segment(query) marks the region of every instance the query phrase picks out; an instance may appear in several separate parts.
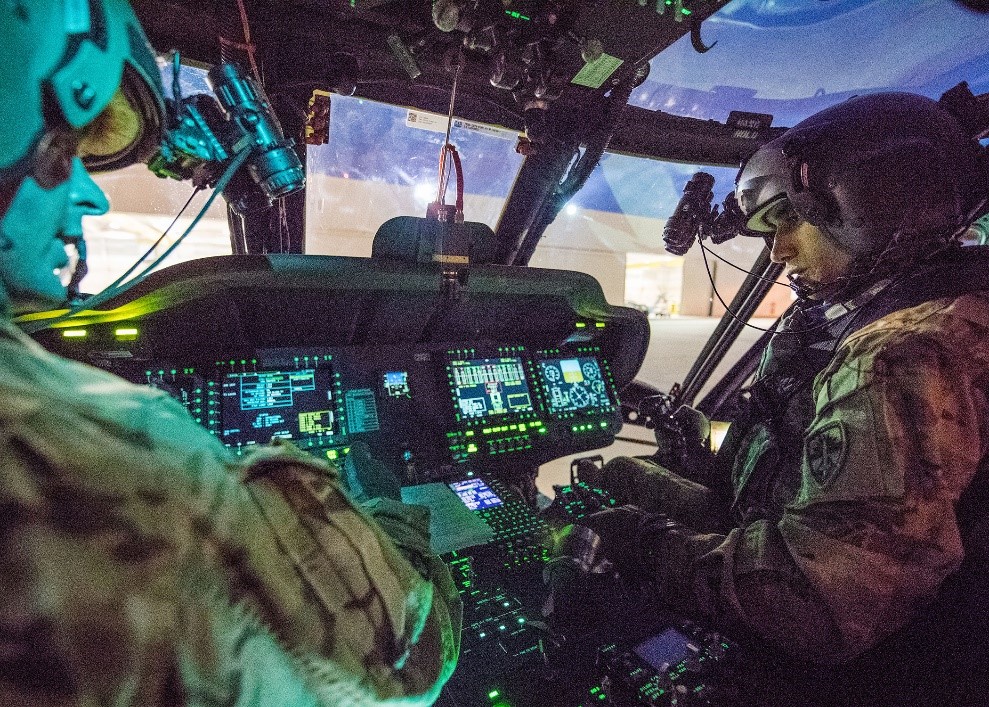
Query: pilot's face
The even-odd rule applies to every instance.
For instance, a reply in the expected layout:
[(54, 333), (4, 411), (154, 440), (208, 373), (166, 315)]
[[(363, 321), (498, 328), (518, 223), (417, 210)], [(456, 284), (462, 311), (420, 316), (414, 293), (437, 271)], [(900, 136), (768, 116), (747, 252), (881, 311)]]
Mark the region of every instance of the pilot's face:
[(82, 238), (82, 219), (84, 215), (105, 213), (109, 206), (105, 195), (93, 181), (76, 154), (78, 138), (67, 130), (52, 130), (45, 134), (36, 150), (30, 174), (17, 183), (0, 186), (0, 310), (15, 314), (58, 306), (66, 301), (66, 286), (71, 276), (70, 261), (65, 245), (79, 243)]
[(850, 272), (854, 256), (825, 235), (819, 228), (800, 218), (785, 202), (777, 212), (766, 216), (766, 221), (775, 227), (775, 234), (772, 239), (770, 255), (773, 262), (783, 264), (787, 278), (807, 289), (810, 299), (825, 299), (836, 289), (831, 287), (843, 276)]

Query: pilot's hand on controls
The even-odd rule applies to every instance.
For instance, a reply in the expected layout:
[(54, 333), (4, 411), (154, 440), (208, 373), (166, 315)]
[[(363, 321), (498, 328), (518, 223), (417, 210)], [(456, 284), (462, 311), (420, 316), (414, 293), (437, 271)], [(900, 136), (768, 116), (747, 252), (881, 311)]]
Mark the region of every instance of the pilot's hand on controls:
[(356, 501), (362, 503), (375, 498), (383, 498), (401, 501), (400, 482), (398, 476), (394, 473), (382, 462), (373, 457), (367, 444), (363, 442), (357, 442), (352, 445), (343, 465), (343, 479), (351, 497)]
[(711, 422), (705, 414), (694, 408), (682, 404), (672, 415), (672, 419), (678, 426), (686, 442), (691, 445), (699, 447), (704, 445), (708, 445), (711, 433)]
[(639, 571), (637, 567), (639, 554), (636, 542), (640, 528), (649, 516), (646, 512), (634, 505), (625, 505), (619, 507), (603, 510), (583, 518), (581, 522), (597, 534), (601, 541), (601, 552), (613, 565), (615, 570), (621, 575), (631, 577)]

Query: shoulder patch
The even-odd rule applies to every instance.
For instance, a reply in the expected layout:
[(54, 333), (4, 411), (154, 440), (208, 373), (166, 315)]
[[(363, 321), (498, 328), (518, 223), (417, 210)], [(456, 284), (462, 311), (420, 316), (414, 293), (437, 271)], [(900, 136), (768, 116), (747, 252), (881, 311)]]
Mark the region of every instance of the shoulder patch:
[(839, 420), (835, 420), (812, 433), (805, 441), (805, 464), (816, 481), (823, 486), (830, 482), (843, 469), (847, 455), (847, 437), (844, 424)]

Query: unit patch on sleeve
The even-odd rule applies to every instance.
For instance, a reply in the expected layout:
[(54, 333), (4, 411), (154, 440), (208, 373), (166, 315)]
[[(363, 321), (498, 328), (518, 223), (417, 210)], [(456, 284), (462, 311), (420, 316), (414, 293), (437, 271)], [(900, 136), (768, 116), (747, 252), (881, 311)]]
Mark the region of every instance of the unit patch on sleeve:
[(827, 424), (808, 437), (805, 443), (805, 462), (815, 480), (822, 486), (831, 481), (844, 466), (847, 455), (847, 437), (844, 426), (840, 419)]

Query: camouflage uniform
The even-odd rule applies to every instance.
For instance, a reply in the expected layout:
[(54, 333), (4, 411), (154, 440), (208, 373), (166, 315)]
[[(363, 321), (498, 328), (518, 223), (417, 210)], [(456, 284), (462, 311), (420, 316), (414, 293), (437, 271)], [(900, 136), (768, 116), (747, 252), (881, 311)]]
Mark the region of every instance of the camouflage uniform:
[[(933, 300), (888, 314), (848, 336), (813, 382), (813, 418), (803, 437), (794, 491), (787, 491), (787, 469), (782, 470), (779, 485), (767, 485), (761, 512), (741, 510), (746, 520), (720, 532), (642, 528), (640, 560), (667, 600), (683, 609), (707, 615), (720, 624), (746, 629), (785, 648), (791, 654), (826, 663), (842, 663), (869, 650), (924, 612), (967, 553), (955, 506), (985, 459), (989, 429), (989, 293), (980, 292)], [(651, 511), (673, 511), (687, 524), (692, 513), (712, 519), (706, 492), (644, 461), (625, 459), (604, 470), (610, 477), (621, 473), (623, 501), (644, 503)], [(743, 477), (738, 468), (759, 457), (759, 449), (749, 448), (736, 458), (736, 485)]]
[(362, 510), (341, 493), (336, 473), (287, 446), (264, 450), (245, 460), (235, 459), (165, 394), (126, 383), (107, 373), (48, 354), (5, 322), (0, 331), (0, 705), (176, 704), (325, 705), (430, 704), (453, 670), (459, 650), (460, 603), (445, 566), (428, 549), (428, 519), (425, 510), (379, 499)]

